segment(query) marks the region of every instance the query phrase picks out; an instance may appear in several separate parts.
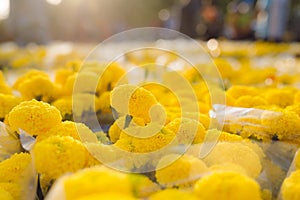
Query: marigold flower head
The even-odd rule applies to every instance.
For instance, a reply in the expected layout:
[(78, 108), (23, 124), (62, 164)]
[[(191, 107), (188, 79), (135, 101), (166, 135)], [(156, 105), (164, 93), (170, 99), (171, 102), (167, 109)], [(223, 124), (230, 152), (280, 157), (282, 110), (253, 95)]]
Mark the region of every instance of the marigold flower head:
[(67, 172), (74, 172), (85, 167), (87, 162), (87, 157), (88, 153), (82, 143), (69, 136), (51, 136), (46, 139), (36, 143), (33, 149), (35, 166), (38, 172), (46, 175), (54, 179), (55, 179)]
[(118, 82), (122, 79), (124, 79), (125, 71), (122, 67), (122, 66), (117, 63), (113, 62), (115, 63), (110, 63), (107, 67), (104, 63), (105, 70), (102, 74), (102, 76), (100, 77), (97, 89), (97, 93), (100, 94), (101, 94), (106, 91), (110, 91), (114, 88), (115, 88)]
[(144, 120), (140, 118), (136, 118), (136, 117), (130, 119), (130, 122), (128, 122), (128, 118), (125, 117), (127, 116), (124, 116), (120, 117), (115, 121), (114, 122), (110, 127), (108, 133), (109, 137), (111, 142), (114, 143), (119, 139), (121, 132), (127, 128), (127, 127), (136, 126), (143, 126), (145, 125)]
[(78, 75), (78, 73), (75, 73), (71, 75), (67, 77), (67, 78), (64, 85), (63, 84), (62, 91), (63, 95), (68, 96), (72, 95), (73, 93), (74, 86), (76, 79)]
[(122, 131), (120, 135), (120, 139), (115, 143), (116, 146), (124, 150), (129, 152), (144, 153), (156, 151), (164, 147), (170, 143), (175, 137), (175, 134), (167, 128), (163, 128), (161, 131), (150, 137), (146, 138), (140, 138), (131, 136)]
[(256, 178), (260, 174), (262, 167), (259, 156), (250, 148), (247, 146), (241, 143), (236, 143), (224, 142), (220, 142), (215, 145), (215, 146), (211, 152), (204, 158), (205, 163), (209, 166), (230, 162), (239, 165), (244, 168), (249, 176), (252, 177)]
[(38, 141), (40, 141), (47, 138), (51, 136), (56, 136), (54, 135), (61, 136), (70, 136), (77, 140), (81, 141), (81, 140), (80, 136), (93, 135), (96, 139), (96, 135), (85, 125), (81, 123), (78, 123), (70, 121), (65, 121), (53, 127), (42, 135), (39, 135), (37, 138)]
[(28, 192), (25, 189), (29, 190), (27, 189), (29, 188), (22, 188), (20, 187), (20, 183), (12, 182), (0, 182), (0, 188), (1, 188), (8, 192), (12, 196), (14, 200), (19, 199), (21, 199), (25, 197), (25, 192)]
[(278, 106), (284, 108), (287, 106), (292, 105), (294, 101), (294, 92), (291, 91), (286, 89), (274, 89), (266, 92), (264, 96), (265, 96), (265, 98), (269, 104), (277, 105)]
[(53, 102), (52, 101), (52, 106), (56, 107), (60, 112), (63, 121), (66, 120), (73, 120), (72, 102), (72, 97), (70, 96), (66, 97), (60, 98)]
[[(134, 117), (138, 117), (144, 119), (147, 124), (151, 121), (150, 118), (149, 114), (150, 108), (154, 105), (158, 103), (155, 97), (152, 93), (145, 89), (141, 87), (137, 87), (132, 85), (122, 85), (117, 87), (112, 91), (110, 101), (111, 106), (118, 112), (125, 114), (129, 114)], [(125, 103), (129, 100), (128, 105), (128, 109), (124, 103)], [(132, 94), (130, 93), (133, 92)]]
[(22, 76), (21, 76), (17, 79), (13, 85), (13, 89), (17, 89), (18, 90), (21, 85), (26, 81), (31, 79), (37, 76), (41, 76), (45, 78), (49, 78), (48, 74), (45, 73), (45, 72), (33, 69), (34, 70), (31, 70), (26, 73)]
[(266, 111), (262, 114), (261, 119), (261, 123), (263, 127), (264, 125), (264, 130), (271, 136), (275, 135), (280, 139), (282, 139), (290, 137), (296, 135), (298, 135), (300, 131), (300, 117), (294, 112), (286, 110), (284, 110), (281, 112)]
[(300, 103), (300, 91), (299, 91), (295, 93), (294, 99), (294, 103)]
[(193, 141), (193, 143), (202, 143), (204, 140), (206, 133), (206, 131), (204, 127), (200, 122), (187, 118), (177, 118), (173, 120), (165, 126), (168, 129), (174, 132), (177, 136), (178, 142), (181, 144), (185, 144), (190, 141)]
[(186, 200), (197, 200), (198, 198), (194, 195), (193, 194), (186, 191), (185, 191), (178, 189), (164, 189), (166, 190), (162, 190), (153, 194), (149, 197), (149, 200), (164, 200), (169, 199)]
[(285, 108), (286, 110), (294, 112), (300, 117), (300, 100), (299, 102), (292, 105), (288, 106)]
[(0, 94), (0, 119), (3, 120), (7, 114), (11, 111), (11, 109), (17, 105), (21, 102), (21, 99), (18, 97), (12, 96), (14, 95)]
[(295, 170), (297, 171), (292, 172), (289, 177), (287, 177), (284, 181), (282, 185), (281, 191), (282, 197), (283, 200), (296, 200), (300, 199), (300, 170)]
[(209, 169), (209, 170), (214, 171), (231, 171), (239, 173), (245, 175), (247, 175), (247, 173), (245, 169), (241, 166), (233, 163), (227, 162), (223, 163), (210, 166)]
[(160, 186), (156, 183), (152, 182), (148, 177), (140, 174), (128, 174), (128, 178), (132, 187), (132, 192), (135, 197), (140, 198), (146, 198), (153, 193), (160, 190)]
[(11, 96), (12, 92), (12, 89), (7, 85), (3, 83), (0, 83), (0, 93), (5, 94), (10, 94)]
[(240, 97), (247, 95), (251, 96), (255, 96), (259, 95), (259, 92), (257, 88), (249, 86), (235, 85), (231, 87), (227, 90), (227, 92), (226, 93), (236, 99), (238, 99)]
[(102, 113), (111, 113), (110, 102), (110, 92), (105, 92), (101, 94), (99, 98), (99, 109), (101, 112)]
[(0, 188), (0, 199), (7, 200), (13, 200), (13, 198), (11, 194), (7, 191), (4, 189)]
[(264, 106), (268, 104), (266, 100), (259, 96), (253, 96), (255, 97), (248, 95), (244, 95), (246, 96), (242, 96), (238, 98), (235, 102), (235, 106), (240, 107), (249, 108), (253, 108), (259, 106)]
[(74, 71), (69, 69), (62, 68), (62, 69), (57, 70), (55, 73), (55, 80), (54, 78), (55, 83), (62, 85), (64, 85), (65, 84), (68, 77), (74, 74)]
[(20, 154), (15, 154), (13, 155), (9, 158), (1, 162), (0, 163), (0, 178), (1, 182), (19, 182), (23, 179), (26, 178), (28, 168), (30, 167), (31, 162), (31, 158), (30, 154), (26, 153), (18, 153)]
[[(132, 196), (128, 195), (120, 194), (113, 192), (110, 193), (98, 194), (89, 195), (74, 199), (75, 200), (97, 200), (102, 199), (117, 200), (121, 200), (119, 199), (126, 200), (135, 200), (137, 199)], [(71, 198), (70, 200), (72, 200)]]
[(13, 131), (19, 132), (19, 129), (22, 129), (27, 132), (31, 135), (39, 135), (44, 133), (61, 122), (61, 116), (59, 111), (55, 107), (51, 106), (47, 103), (41, 102), (34, 100), (29, 101), (24, 101), (19, 104), (12, 109), (9, 113), (8, 118), (8, 122), (10, 126)]
[(127, 174), (116, 171), (102, 167), (91, 168), (82, 170), (66, 178), (63, 182), (64, 187), (67, 200), (68, 199), (74, 199), (83, 197), (88, 195), (105, 194), (110, 193), (121, 194), (125, 196), (128, 195), (130, 196), (133, 195), (132, 190), (132, 186), (129, 179)]
[(247, 176), (241, 174), (236, 172), (223, 171), (221, 172), (215, 172), (203, 177), (197, 181), (194, 187), (194, 192), (197, 197), (201, 199), (223, 199), (238, 200), (242, 199), (249, 200), (261, 200), (260, 192), (260, 188), (258, 184), (252, 179)]
[(99, 104), (100, 106), (99, 99), (99, 98), (93, 94), (87, 93), (75, 93), (77, 94), (73, 94), (73, 116), (75, 117), (79, 117), (83, 115), (84, 115), (85, 112), (89, 112), (96, 113), (99, 109)]
[(38, 75), (35, 76), (29, 79), (24, 80), (21, 85), (19, 85), (18, 89), (20, 92), (23, 99), (28, 100), (34, 99), (41, 100), (48, 102), (52, 100), (53, 100), (54, 92), (54, 85), (49, 78), (44, 76)]
[(189, 186), (195, 182), (204, 173), (208, 171), (206, 164), (201, 160), (193, 156), (189, 155), (184, 155), (182, 156), (174, 154), (169, 155), (165, 156), (158, 162), (156, 169), (157, 168), (155, 175), (157, 181), (161, 185), (165, 187), (184, 187)]

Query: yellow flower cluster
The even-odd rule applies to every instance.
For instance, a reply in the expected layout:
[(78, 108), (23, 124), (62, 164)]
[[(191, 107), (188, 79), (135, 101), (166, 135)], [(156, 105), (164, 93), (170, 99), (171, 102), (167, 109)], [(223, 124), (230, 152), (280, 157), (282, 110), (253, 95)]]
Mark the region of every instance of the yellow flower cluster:
[(189, 155), (182, 155), (171, 154), (161, 158), (156, 167), (155, 177), (159, 184), (165, 187), (171, 188), (174, 187), (186, 187), (191, 185), (203, 175), (208, 169), (205, 163), (201, 160), (196, 157)]
[(260, 192), (260, 188), (257, 182), (250, 178), (244, 175), (234, 172), (216, 172), (203, 177), (197, 181), (194, 187), (194, 191), (196, 196), (200, 199), (224, 199), (237, 200), (241, 199), (250, 200), (261, 200)]
[(52, 179), (56, 179), (65, 173), (70, 172), (74, 172), (85, 167), (89, 166), (89, 160), (91, 157), (89, 153), (81, 142), (69, 136), (51, 136), (39, 142), (34, 146), (33, 152), (35, 159), (34, 159), (36, 170), (37, 168), (38, 173), (44, 174)]
[(31, 165), (32, 160), (30, 154), (26, 153), (18, 153), (20, 154), (15, 154), (13, 155), (9, 158), (1, 162), (0, 163), (0, 195), (1, 199), (21, 199), (22, 196), (26, 198), (29, 193), (29, 184), (31, 179), (34, 178), (32, 173), (33, 169)]
[(281, 191), (282, 195), (282, 199), (285, 200), (296, 200), (300, 198), (300, 189), (299, 191), (300, 185), (300, 170), (295, 170), (297, 171), (292, 172), (289, 177), (287, 177), (284, 181), (282, 185)]
[(17, 132), (21, 129), (27, 132), (31, 135), (35, 136), (44, 134), (47, 131), (53, 127), (61, 123), (61, 116), (59, 111), (55, 107), (51, 106), (47, 103), (41, 102), (34, 100), (29, 101), (24, 101), (17, 105), (9, 112), (8, 117), (8, 123), (12, 130)]
[[(157, 185), (151, 181), (146, 177), (142, 175), (131, 174), (127, 174), (123, 173), (101, 166), (82, 170), (74, 174), (69, 176), (63, 177), (54, 185), (52, 191), (50, 191), (49, 198), (50, 200), (55, 199), (61, 199), (64, 195), (66, 200), (89, 199), (103, 198), (107, 197), (109, 199), (134, 199), (144, 197), (144, 195), (149, 195), (159, 189)], [(65, 190), (61, 190), (62, 187)], [(57, 189), (60, 192), (56, 192)]]

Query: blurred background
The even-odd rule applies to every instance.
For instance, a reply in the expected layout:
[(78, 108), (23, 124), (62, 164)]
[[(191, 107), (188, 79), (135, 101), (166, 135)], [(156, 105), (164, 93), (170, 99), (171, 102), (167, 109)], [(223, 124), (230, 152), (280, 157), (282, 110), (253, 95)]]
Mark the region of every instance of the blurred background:
[(149, 1), (133, 0), (128, 1), (122, 0), (4, 0), (0, 0), (0, 42), (13, 41), (22, 46), (32, 42), (39, 44), (46, 44), (54, 40), (58, 40), (78, 42), (99, 42), (114, 34), (131, 28), (149, 26), (170, 28), (181, 32), (191, 37), (203, 40), (207, 40), (211, 38), (225, 38), (235, 40), (263, 40), (279, 42), (283, 41), (287, 42), (300, 40), (300, 0), (147, 0)]

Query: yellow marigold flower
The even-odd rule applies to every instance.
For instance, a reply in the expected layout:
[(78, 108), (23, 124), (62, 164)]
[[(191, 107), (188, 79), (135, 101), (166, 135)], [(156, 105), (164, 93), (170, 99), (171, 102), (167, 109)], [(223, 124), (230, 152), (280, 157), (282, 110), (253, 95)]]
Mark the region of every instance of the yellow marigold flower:
[(265, 98), (269, 104), (277, 105), (278, 106), (284, 108), (287, 106), (292, 105), (294, 102), (294, 92), (290, 90), (284, 89), (274, 89), (266, 92), (264, 96), (265, 96)]
[(21, 101), (21, 99), (17, 97), (10, 95), (4, 94), (0, 94), (0, 120), (3, 121), (3, 120), (8, 113), (12, 110), (12, 108), (19, 104)]
[(111, 113), (110, 102), (110, 92), (105, 92), (101, 94), (99, 98), (99, 109), (101, 112), (102, 113)]
[(174, 133), (166, 128), (164, 128), (159, 132), (157, 133), (153, 136), (146, 138), (139, 138), (131, 136), (122, 131), (120, 135), (120, 139), (115, 143), (116, 146), (126, 151), (130, 152), (143, 153), (152, 152), (160, 149), (166, 146), (167, 145), (174, 139), (175, 135)]
[[(241, 136), (233, 134), (223, 131), (222, 131), (219, 136), (218, 141), (223, 142), (239, 142), (243, 140), (243, 138)], [(211, 134), (212, 132), (210, 131), (209, 133)]]
[[(128, 127), (135, 126), (145, 126), (145, 123), (143, 119), (134, 117), (132, 119), (128, 125), (127, 123), (127, 127), (125, 127), (126, 121), (126, 116), (123, 116), (119, 118), (110, 126), (108, 133), (109, 137), (111, 142), (114, 143), (120, 138), (120, 135), (123, 130)], [(133, 122), (135, 123), (132, 123)]]
[(0, 199), (7, 200), (14, 200), (14, 199), (10, 193), (4, 189), (3, 190), (0, 186)]
[(249, 86), (235, 85), (231, 87), (227, 90), (226, 94), (227, 93), (230, 96), (236, 99), (237, 99), (242, 96), (248, 95), (251, 96), (255, 96), (259, 95), (259, 92), (257, 88)]
[(49, 78), (49, 77), (45, 72), (37, 70), (31, 70), (29, 71), (25, 74), (17, 79), (13, 85), (13, 89), (17, 89), (18, 90), (19, 88), (24, 82), (33, 78), (36, 76), (41, 76), (45, 78)]
[(191, 185), (203, 175), (208, 169), (205, 163), (201, 160), (193, 156), (189, 155), (184, 155), (182, 156), (174, 154), (169, 155), (165, 156), (158, 162), (156, 169), (155, 177), (159, 184), (165, 187), (186, 187)]
[(98, 86), (97, 91), (98, 94), (101, 94), (106, 91), (111, 91), (117, 84), (120, 79), (124, 79), (125, 71), (118, 63), (111, 63), (106, 67), (106, 64), (104, 64), (106, 68), (101, 77), (100, 77)]
[(94, 136), (96, 140), (96, 135), (84, 124), (80, 123), (76, 123), (71, 121), (65, 121), (53, 127), (49, 130), (43, 134), (38, 136), (36, 141), (40, 141), (45, 139), (51, 136), (56, 136), (54, 135), (61, 136), (70, 136), (77, 140), (81, 141), (81, 140), (80, 136), (93, 135), (95, 135)]
[(284, 110), (281, 112), (266, 111), (262, 114), (261, 119), (261, 123), (265, 130), (267, 134), (268, 134), (272, 137), (274, 135), (275, 135), (280, 139), (286, 138), (295, 135), (299, 134), (300, 130), (300, 118), (295, 112), (287, 111), (289, 110)]
[(295, 166), (297, 170), (300, 169), (300, 150), (298, 150), (295, 155), (294, 157), (294, 161), (293, 161)]
[(64, 85), (63, 84), (62, 91), (63, 95), (68, 96), (72, 95), (73, 93), (74, 86), (76, 79), (78, 75), (78, 73), (75, 73), (71, 75), (67, 77), (67, 78)]
[(186, 191), (181, 190), (177, 189), (164, 189), (166, 190), (162, 190), (156, 193), (155, 193), (149, 197), (149, 200), (164, 200), (168, 199), (185, 200), (198, 200), (198, 198), (194, 195), (193, 194)]
[(7, 85), (3, 83), (0, 83), (0, 93), (5, 94), (10, 94), (11, 96), (12, 92), (12, 89)]
[(290, 176), (284, 180), (283, 184), (282, 185), (281, 191), (282, 195), (282, 199), (285, 200), (296, 200), (300, 199), (300, 170), (295, 170), (297, 171), (292, 172)]
[(26, 190), (30, 189), (28, 188), (19, 187), (21, 186), (20, 183), (12, 182), (0, 182), (0, 188), (2, 188), (8, 192), (9, 193), (10, 193), (14, 200), (21, 199), (25, 197), (26, 198), (25, 194)]
[[(146, 123), (148, 123), (152, 120), (150, 120), (149, 112), (151, 107), (157, 104), (157, 101), (153, 94), (147, 90), (141, 87), (137, 87), (132, 85), (121, 85), (114, 89), (111, 94), (110, 104), (115, 110), (124, 114), (128, 114), (125, 112), (128, 110), (129, 114), (135, 117), (143, 118), (144, 119)], [(128, 99), (129, 96), (128, 109), (127, 107), (125, 108), (124, 102), (125, 104)], [(131, 91), (133, 91), (132, 95)]]
[(19, 85), (18, 89), (20, 92), (23, 99), (28, 100), (34, 99), (41, 100), (47, 102), (53, 100), (54, 92), (54, 85), (48, 77), (38, 75), (31, 78), (24, 81), (23, 81), (21, 85)]
[(300, 91), (296, 92), (296, 93), (294, 97), (294, 103), (300, 103)]
[[(84, 93), (96, 93), (97, 83), (98, 85), (99, 78), (96, 73), (89, 71), (81, 71), (77, 74), (75, 82), (76, 84), (76, 88), (75, 88), (77, 92)], [(79, 83), (81, 84), (78, 84)]]
[(54, 78), (55, 83), (62, 85), (64, 85), (65, 84), (68, 77), (74, 74), (74, 71), (73, 70), (62, 68), (64, 69), (60, 69), (55, 72), (55, 80)]
[[(137, 199), (129, 195), (120, 194), (113, 192), (111, 193), (97, 194), (89, 195), (82, 197), (74, 199), (74, 200), (97, 200), (101, 199), (114, 200), (121, 200), (119, 199), (126, 200), (135, 200)], [(73, 200), (73, 199), (69, 199), (72, 200)]]
[(247, 200), (261, 200), (260, 192), (260, 188), (258, 184), (252, 179), (246, 176), (236, 172), (229, 172), (226, 171), (222, 172), (216, 172), (206, 176), (197, 181), (194, 187), (194, 192), (196, 196), (200, 199), (223, 199), (238, 200), (242, 199)]
[(235, 106), (240, 107), (249, 108), (253, 108), (259, 106), (264, 106), (268, 104), (266, 100), (259, 96), (254, 96), (254, 97), (249, 95), (245, 95), (245, 96), (240, 97), (236, 100), (235, 105)]
[(70, 96), (66, 97), (65, 97), (55, 100), (57, 101), (52, 102), (52, 106), (56, 107), (60, 112), (63, 121), (66, 120), (73, 120), (72, 102), (72, 97)]
[(236, 101), (235, 98), (234, 98), (227, 93), (225, 94), (226, 100), (226, 105), (231, 106), (235, 106)]
[(227, 162), (223, 163), (210, 166), (209, 169), (209, 170), (214, 171), (231, 171), (239, 173), (245, 175), (247, 175), (247, 173), (245, 169), (241, 166), (233, 163)]
[(44, 174), (54, 179), (55, 179), (67, 172), (74, 172), (85, 167), (87, 162), (87, 157), (88, 153), (82, 143), (69, 136), (52, 136), (35, 144), (33, 151), (35, 158), (34, 160), (36, 169), (39, 173)]
[(125, 196), (127, 195), (132, 196), (132, 186), (129, 179), (127, 174), (116, 171), (102, 167), (97, 167), (95, 168), (85, 169), (78, 172), (66, 178), (63, 183), (67, 200), (71, 199), (70, 200), (83, 197), (88, 195), (99, 194), (105, 194), (110, 193), (121, 194)]
[(249, 114), (244, 116), (235, 118), (228, 122), (229, 129), (228, 131), (232, 133), (237, 134), (243, 137), (244, 138), (249, 138), (249, 137), (254, 135), (255, 136), (258, 138), (262, 137), (264, 134), (264, 128), (261, 123), (261, 120), (259, 116)]
[(26, 153), (18, 153), (20, 154), (15, 154), (13, 155), (9, 158), (5, 160), (0, 163), (0, 178), (1, 182), (20, 182), (22, 179), (27, 178), (28, 171), (31, 163), (31, 158), (30, 154)]
[(19, 132), (19, 128), (20, 128), (27, 132), (31, 135), (39, 135), (44, 133), (48, 130), (61, 122), (61, 116), (59, 110), (52, 106), (46, 103), (33, 100), (30, 101), (25, 101), (14, 107), (10, 112), (8, 116), (8, 122), (10, 126), (13, 131)]
[(74, 117), (78, 117), (82, 116), (85, 112), (89, 112), (96, 113), (99, 109), (99, 104), (100, 106), (99, 99), (99, 98), (93, 94), (85, 93), (75, 93), (77, 94), (73, 94), (73, 115)]
[(288, 106), (285, 108), (286, 110), (294, 112), (300, 117), (300, 100), (299, 102), (292, 105)]
[(140, 198), (146, 198), (153, 193), (160, 190), (161, 189), (159, 185), (158, 184), (153, 182), (146, 176), (139, 174), (129, 174), (128, 176), (130, 183), (132, 186), (132, 192), (135, 197)]
[(204, 127), (200, 122), (187, 118), (177, 118), (173, 120), (165, 126), (168, 129), (172, 131), (177, 135), (177, 139), (180, 144), (185, 144), (190, 141), (193, 141), (194, 144), (203, 142), (206, 134), (206, 131)]
[(212, 150), (204, 159), (205, 163), (209, 166), (229, 162), (239, 165), (244, 168), (249, 176), (252, 177), (256, 178), (260, 174), (262, 167), (259, 156), (250, 148), (247, 146), (241, 143), (220, 142), (215, 145), (215, 146)]

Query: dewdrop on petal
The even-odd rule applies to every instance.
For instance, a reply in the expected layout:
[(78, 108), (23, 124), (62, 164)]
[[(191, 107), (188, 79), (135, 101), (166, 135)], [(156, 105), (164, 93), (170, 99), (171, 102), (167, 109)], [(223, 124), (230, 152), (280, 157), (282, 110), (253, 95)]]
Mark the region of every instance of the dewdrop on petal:
[(8, 116), (8, 123), (10, 127), (13, 131), (19, 132), (19, 128), (34, 136), (41, 135), (53, 127), (61, 123), (61, 116), (59, 110), (52, 106), (47, 103), (41, 102), (34, 100), (26, 101), (22, 102), (13, 108), (10, 112)]
[(187, 155), (183, 155), (183, 156), (175, 154), (171, 154), (162, 158), (158, 163), (156, 169), (155, 177), (159, 184), (165, 187), (187, 187), (191, 185), (198, 179), (202, 176), (202, 174), (208, 171), (206, 164), (201, 160), (193, 156)]
[(224, 172), (214, 172), (208, 175), (203, 177), (197, 181), (194, 187), (194, 194), (200, 199), (214, 199), (239, 200), (243, 199), (244, 200), (261, 200), (260, 192), (260, 188), (259, 184), (249, 177), (236, 172), (222, 171)]

